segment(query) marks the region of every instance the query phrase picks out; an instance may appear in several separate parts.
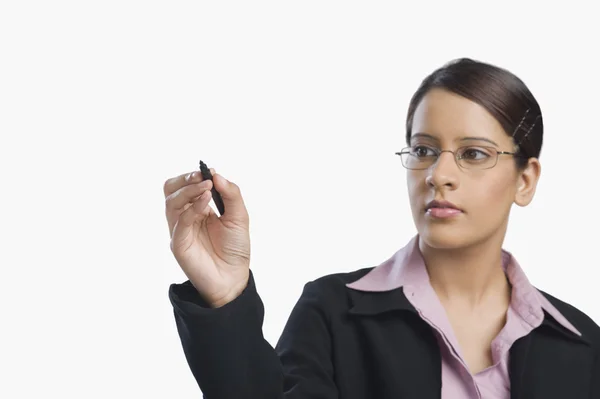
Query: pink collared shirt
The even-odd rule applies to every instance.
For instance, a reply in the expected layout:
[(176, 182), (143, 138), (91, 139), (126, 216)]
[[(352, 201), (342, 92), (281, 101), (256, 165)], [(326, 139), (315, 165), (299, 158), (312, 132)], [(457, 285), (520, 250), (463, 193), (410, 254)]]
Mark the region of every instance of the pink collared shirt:
[(491, 351), (494, 365), (476, 374), (471, 374), (461, 353), (459, 345), (445, 311), (430, 283), (429, 276), (421, 253), (419, 249), (417, 235), (404, 247), (387, 260), (360, 279), (346, 286), (359, 291), (386, 291), (402, 287), (407, 298), (417, 310), (421, 316), (436, 332), (442, 355), (442, 399), (510, 399), (510, 383), (508, 371), (509, 349), (516, 340), (528, 334), (542, 323), (544, 317), (543, 310), (547, 312), (565, 327), (578, 335), (582, 335), (529, 281), (518, 263), (509, 251), (502, 250), (504, 270), (512, 286), (511, 302), (507, 312), (506, 324), (492, 343)]

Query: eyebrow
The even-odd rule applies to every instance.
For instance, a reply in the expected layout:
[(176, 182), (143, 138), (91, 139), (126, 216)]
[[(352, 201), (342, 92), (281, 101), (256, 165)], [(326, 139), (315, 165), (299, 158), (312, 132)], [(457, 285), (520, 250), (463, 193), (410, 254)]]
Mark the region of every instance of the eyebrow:
[[(467, 141), (484, 141), (489, 143), (497, 147), (500, 147), (497, 143), (492, 140), (485, 137), (467, 136), (469, 137), (463, 137), (459, 140), (462, 142)], [(411, 136), (411, 142), (413, 138), (428, 138), (437, 141), (439, 141), (439, 139), (432, 135), (425, 133), (416, 133)]]

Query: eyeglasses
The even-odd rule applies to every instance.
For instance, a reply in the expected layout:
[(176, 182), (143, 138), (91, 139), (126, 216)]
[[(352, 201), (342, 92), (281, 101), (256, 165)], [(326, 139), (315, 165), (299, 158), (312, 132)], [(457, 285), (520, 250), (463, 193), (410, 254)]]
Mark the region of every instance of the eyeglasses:
[(404, 148), (402, 151), (394, 153), (400, 156), (403, 166), (408, 169), (415, 170), (421, 170), (429, 168), (436, 163), (441, 153), (446, 152), (453, 153), (456, 162), (459, 167), (465, 169), (489, 169), (494, 167), (497, 163), (499, 155), (510, 155), (518, 157), (521, 155), (513, 152), (499, 151), (492, 147), (480, 146), (467, 146), (458, 148), (456, 151), (446, 150), (441, 150), (437, 148), (424, 145), (415, 145), (415, 146)]

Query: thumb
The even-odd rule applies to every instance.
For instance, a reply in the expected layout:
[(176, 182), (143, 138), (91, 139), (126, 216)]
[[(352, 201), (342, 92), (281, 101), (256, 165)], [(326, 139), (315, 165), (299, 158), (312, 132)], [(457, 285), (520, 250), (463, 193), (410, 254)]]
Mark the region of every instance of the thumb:
[(244, 203), (239, 186), (223, 177), (222, 175), (215, 173), (213, 176), (213, 185), (222, 197), (225, 211), (222, 217), (226, 217), (228, 219), (244, 221), (248, 218), (247, 210)]

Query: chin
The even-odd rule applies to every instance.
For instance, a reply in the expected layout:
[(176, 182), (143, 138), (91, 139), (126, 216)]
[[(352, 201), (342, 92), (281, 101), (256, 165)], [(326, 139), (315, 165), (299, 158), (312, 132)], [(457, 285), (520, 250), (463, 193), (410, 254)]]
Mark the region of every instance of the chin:
[(427, 224), (419, 226), (418, 231), (420, 240), (426, 245), (432, 248), (439, 249), (458, 249), (466, 247), (473, 244), (473, 240), (459, 228), (457, 226), (445, 225), (434, 225)]

